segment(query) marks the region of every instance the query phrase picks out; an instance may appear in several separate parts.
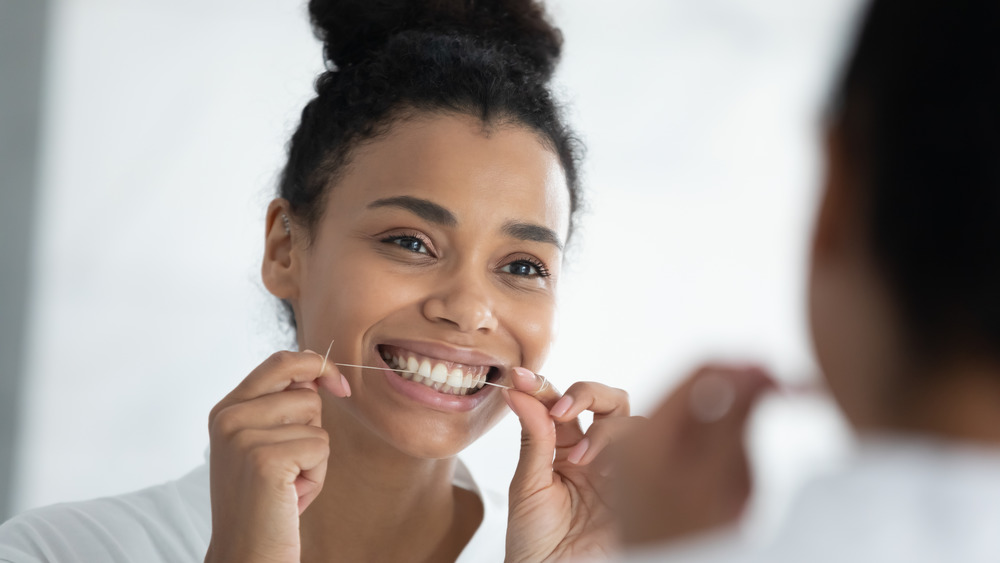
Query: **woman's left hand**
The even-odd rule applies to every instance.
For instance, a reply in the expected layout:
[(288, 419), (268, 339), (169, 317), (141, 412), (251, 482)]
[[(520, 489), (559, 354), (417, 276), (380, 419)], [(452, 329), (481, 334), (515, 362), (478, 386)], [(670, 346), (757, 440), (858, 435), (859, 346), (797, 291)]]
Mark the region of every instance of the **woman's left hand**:
[[(591, 382), (574, 383), (563, 395), (525, 368), (515, 368), (514, 390), (504, 392), (509, 406), (519, 418), (522, 428), (522, 443), (519, 461), (510, 487), (508, 528), (506, 542), (506, 561), (520, 563), (580, 559), (607, 558), (614, 550), (615, 531), (606, 496), (606, 473), (608, 465), (600, 454), (611, 443), (624, 435), (641, 417), (630, 417), (628, 395), (622, 390)], [(586, 410), (594, 412), (593, 422), (585, 434), (577, 417)]]

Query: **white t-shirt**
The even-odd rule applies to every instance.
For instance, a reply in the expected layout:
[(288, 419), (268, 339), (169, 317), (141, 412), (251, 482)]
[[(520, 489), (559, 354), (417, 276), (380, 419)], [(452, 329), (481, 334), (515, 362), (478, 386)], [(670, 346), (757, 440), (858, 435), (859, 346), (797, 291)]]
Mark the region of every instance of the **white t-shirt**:
[[(32, 510), (11, 519), (0, 526), (0, 563), (65, 563), (69, 562), (156, 563), (203, 562), (211, 534), (211, 514), (209, 480), (209, 469), (206, 463), (178, 480), (123, 495), (81, 502), (60, 504)], [(455, 469), (454, 485), (476, 493), (482, 501), (484, 509), (483, 521), (459, 557), (458, 563), (502, 562), (504, 558), (507, 517), (506, 494), (480, 488), (466, 466), (459, 460)]]
[(673, 562), (682, 563), (1000, 563), (1000, 448), (995, 449), (897, 436), (863, 440), (857, 454), (843, 469), (809, 484), (797, 497), (777, 534), (770, 541), (754, 542), (733, 530), (670, 546), (631, 553), (622, 560), (631, 563)]

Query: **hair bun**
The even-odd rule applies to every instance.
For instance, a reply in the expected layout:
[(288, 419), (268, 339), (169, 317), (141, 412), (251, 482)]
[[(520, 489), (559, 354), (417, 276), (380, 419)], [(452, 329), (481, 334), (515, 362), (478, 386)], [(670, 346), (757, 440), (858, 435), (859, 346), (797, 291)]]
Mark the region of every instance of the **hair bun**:
[(547, 20), (543, 7), (535, 0), (309, 0), (309, 12), (315, 35), (323, 41), (325, 58), (339, 68), (359, 63), (381, 48), (394, 35), (407, 31), (419, 31), (473, 35), (500, 45), (510, 45), (546, 79), (552, 75), (561, 52), (563, 34)]

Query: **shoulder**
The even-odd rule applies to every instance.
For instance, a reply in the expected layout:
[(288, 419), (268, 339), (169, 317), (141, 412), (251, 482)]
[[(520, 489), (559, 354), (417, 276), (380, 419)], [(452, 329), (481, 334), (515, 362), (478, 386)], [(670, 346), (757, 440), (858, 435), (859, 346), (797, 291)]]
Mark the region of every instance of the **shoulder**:
[(20, 563), (24, 562), (117, 561), (202, 561), (210, 536), (210, 498), (207, 466), (202, 466), (178, 480), (127, 494), (81, 502), (59, 504), (25, 512), (0, 526), (0, 562)]

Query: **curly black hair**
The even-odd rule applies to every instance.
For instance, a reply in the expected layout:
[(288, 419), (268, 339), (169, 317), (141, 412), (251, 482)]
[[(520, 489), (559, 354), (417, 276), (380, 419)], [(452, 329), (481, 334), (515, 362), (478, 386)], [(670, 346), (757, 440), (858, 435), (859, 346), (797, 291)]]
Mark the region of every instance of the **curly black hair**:
[(860, 180), (858, 184), (866, 209), (872, 250), (902, 314), (910, 351), (922, 362), (946, 362), (966, 354), (1000, 360), (1000, 3), (993, 0), (875, 0), (869, 7), (855, 47), (835, 96), (831, 118), (841, 131), (845, 153)]
[(323, 41), (327, 69), (316, 81), (316, 96), (302, 110), (301, 121), (288, 146), (288, 160), (280, 180), (279, 195), (289, 201), (294, 216), (311, 233), (324, 208), (324, 195), (337, 181), (356, 147), (387, 132), (396, 121), (418, 114), (449, 113), (477, 117), (487, 126), (514, 124), (530, 128), (559, 158), (568, 183), (572, 219), (580, 205), (577, 167), (580, 144), (565, 123), (548, 85), (561, 53), (562, 34), (548, 22), (541, 6), (533, 0), (310, 0), (309, 10), (315, 34)]

